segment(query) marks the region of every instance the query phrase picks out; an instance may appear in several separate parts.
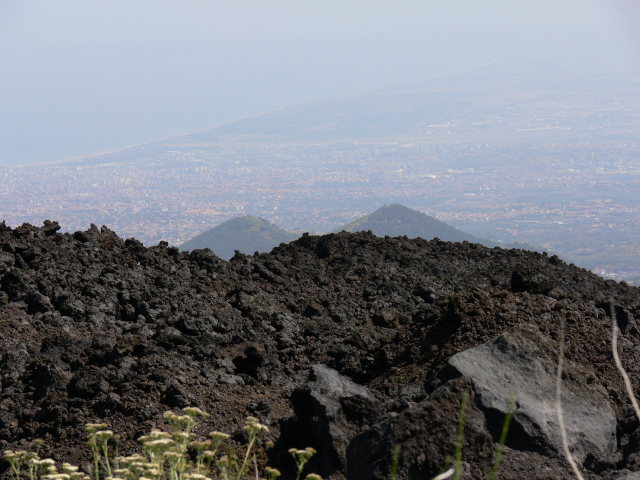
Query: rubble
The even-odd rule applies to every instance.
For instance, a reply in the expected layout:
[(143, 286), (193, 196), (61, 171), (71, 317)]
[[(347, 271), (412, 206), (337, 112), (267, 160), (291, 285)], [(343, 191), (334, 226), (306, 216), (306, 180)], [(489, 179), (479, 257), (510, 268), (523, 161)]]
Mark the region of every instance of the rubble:
[[(271, 429), (267, 439), (283, 445), (293, 439), (304, 443), (295, 447), (323, 447), (313, 468), (330, 478), (387, 478), (394, 449), (400, 445), (400, 477), (431, 478), (443, 469), (453, 451), (462, 395), (470, 397), (463, 451), (466, 478), (482, 478), (495, 455), (500, 411), (487, 402), (486, 388), (473, 373), (456, 366), (456, 358), (527, 325), (550, 345), (557, 345), (562, 318), (566, 318), (567, 383), (584, 382), (601, 400), (592, 415), (609, 412), (613, 423), (606, 432), (583, 431), (592, 439), (610, 435), (595, 448), (581, 446), (579, 460), (587, 478), (619, 479), (640, 467), (638, 421), (630, 413), (623, 382), (611, 360), (609, 300), (614, 302), (621, 329), (618, 349), (636, 390), (640, 391), (640, 288), (604, 279), (552, 256), (522, 250), (401, 237), (380, 239), (369, 232), (306, 236), (267, 253), (249, 256), (238, 253), (227, 263), (206, 250), (182, 252), (164, 242), (147, 248), (134, 239), (122, 239), (105, 226), (71, 234), (58, 232), (57, 222), (46, 222), (42, 228), (26, 224), (13, 229), (0, 224), (0, 450), (31, 448), (36, 437), (44, 439), (43, 453), (61, 461), (84, 462), (84, 423), (104, 421), (122, 437), (122, 451), (139, 449), (136, 438), (163, 424), (163, 411), (192, 405), (211, 413), (199, 433), (220, 430), (241, 441), (243, 418), (252, 414)], [(499, 478), (571, 478), (571, 470), (551, 434), (534, 436), (517, 422), (507, 441)], [(315, 417), (329, 437), (304, 431), (295, 439), (290, 428), (310, 429), (304, 410), (324, 407), (326, 414)], [(553, 356), (543, 362), (549, 377), (540, 378), (540, 392), (553, 391)], [(492, 394), (504, 405), (506, 384)], [(269, 461), (280, 466), (276, 448)], [(495, 372), (497, 378), (508, 378), (507, 372)]]

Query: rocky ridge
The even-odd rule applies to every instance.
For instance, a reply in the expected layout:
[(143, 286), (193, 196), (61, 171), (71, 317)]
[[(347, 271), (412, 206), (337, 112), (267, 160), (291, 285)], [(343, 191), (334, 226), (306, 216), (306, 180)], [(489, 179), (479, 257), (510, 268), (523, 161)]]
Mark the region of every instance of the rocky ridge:
[(45, 438), (45, 453), (71, 462), (84, 463), (84, 423), (103, 419), (122, 436), (125, 450), (137, 448), (135, 438), (162, 424), (162, 412), (194, 404), (213, 414), (201, 429), (228, 431), (240, 442), (242, 418), (252, 414), (271, 427), (270, 439), (277, 443), (269, 462), (286, 470), (286, 448), (313, 446), (320, 452), (309, 467), (326, 478), (388, 478), (394, 449), (399, 445), (401, 478), (430, 478), (442, 470), (453, 450), (462, 396), (469, 398), (464, 446), (465, 478), (483, 478), (492, 459), (510, 388), (516, 387), (514, 420), (498, 477), (506, 479), (572, 478), (571, 470), (558, 447), (551, 395), (561, 322), (564, 317), (566, 365), (563, 402), (575, 456), (590, 479), (620, 479), (640, 469), (640, 432), (611, 356), (609, 303), (612, 299), (621, 328), (620, 354), (636, 390), (640, 390), (640, 289), (601, 278), (546, 254), (432, 240), (376, 237), (369, 232), (308, 236), (256, 256), (236, 255), (227, 263), (205, 249), (185, 253), (164, 243), (147, 248), (134, 239), (122, 239), (105, 227), (63, 235), (54, 221), (41, 226), (0, 227), (0, 450), (30, 447), (33, 438)]

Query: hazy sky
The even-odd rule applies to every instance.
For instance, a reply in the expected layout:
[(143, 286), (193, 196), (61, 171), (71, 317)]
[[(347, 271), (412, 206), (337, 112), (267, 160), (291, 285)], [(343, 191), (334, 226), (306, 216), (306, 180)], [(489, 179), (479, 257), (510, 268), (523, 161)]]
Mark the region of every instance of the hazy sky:
[(603, 70), (616, 63), (639, 62), (640, 47), (640, 3), (636, 0), (392, 0), (206, 0), (55, 0), (0, 0), (0, 166), (63, 159), (196, 130), (262, 111), (327, 96), (355, 93), (380, 87), (417, 81), (477, 66), (493, 60), (537, 64), (587, 64)]

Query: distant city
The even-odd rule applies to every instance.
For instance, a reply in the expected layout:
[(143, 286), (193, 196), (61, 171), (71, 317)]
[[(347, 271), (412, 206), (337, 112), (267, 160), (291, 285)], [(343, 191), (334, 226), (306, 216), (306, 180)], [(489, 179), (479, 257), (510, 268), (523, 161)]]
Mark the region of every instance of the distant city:
[[(365, 136), (373, 107), (363, 115), (355, 131), (344, 118), (352, 113), (345, 107), (336, 121), (343, 126), (331, 135), (318, 134), (329, 118), (312, 128), (307, 126), (314, 108), (338, 111), (337, 107), (324, 103), (261, 116), (215, 130), (55, 164), (0, 169), (0, 219), (13, 227), (25, 222), (39, 224), (46, 219), (59, 221), (65, 231), (89, 228), (90, 223), (106, 225), (123, 237), (134, 237), (149, 245), (164, 239), (175, 246), (222, 222), (242, 214), (256, 215), (291, 231), (328, 232), (385, 204), (399, 203), (421, 211), (472, 234), (505, 243), (523, 242), (605, 276), (638, 284), (640, 276), (640, 145), (634, 140), (640, 126), (640, 96), (626, 93), (594, 99), (583, 97), (561, 101), (558, 94), (516, 100), (499, 108), (476, 106), (438, 111), (438, 123), (413, 121), (407, 128), (395, 126), (404, 120), (394, 117), (395, 133)], [(299, 132), (260, 133), (261, 125), (302, 125)]]

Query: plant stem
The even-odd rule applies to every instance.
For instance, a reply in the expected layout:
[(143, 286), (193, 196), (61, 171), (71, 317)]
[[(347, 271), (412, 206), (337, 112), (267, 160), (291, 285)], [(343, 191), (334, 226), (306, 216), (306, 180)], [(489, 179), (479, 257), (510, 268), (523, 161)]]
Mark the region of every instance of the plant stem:
[(247, 466), (248, 461), (250, 453), (254, 443), (257, 436), (255, 433), (251, 433), (250, 436), (250, 440), (248, 444), (247, 449), (242, 466), (239, 470), (237, 475), (236, 480), (240, 480), (243, 475), (244, 475), (245, 469)]
[(584, 480), (572, 455), (569, 449), (566, 430), (563, 415), (561, 403), (562, 376), (562, 372), (564, 356), (564, 341), (565, 317), (566, 313), (563, 313), (561, 321), (560, 342), (559, 351), (558, 368), (556, 382), (556, 408), (561, 434), (564, 452), (568, 462), (569, 462), (576, 476), (580, 480)]
[(460, 415), (456, 447), (455, 453), (454, 474), (454, 480), (460, 480), (462, 472), (462, 446), (464, 435), (465, 415), (466, 411), (466, 407), (468, 399), (468, 395), (466, 392), (463, 396), (460, 409)]
[(515, 408), (515, 389), (513, 389), (509, 401), (508, 407), (508, 411), (504, 421), (498, 447), (492, 469), (488, 477), (488, 480), (494, 480), (496, 477), (498, 469), (500, 464), (505, 443), (510, 424)]
[(640, 421), (640, 409), (632, 388), (631, 382), (621, 362), (618, 351), (617, 344), (617, 339), (619, 330), (613, 300), (610, 303), (610, 308), (612, 320), (612, 352), (616, 366), (623, 378), (628, 396), (631, 402), (637, 417)]
[(396, 480), (398, 476), (399, 455), (400, 451), (400, 447), (398, 444), (394, 450), (392, 468), (392, 480)]

